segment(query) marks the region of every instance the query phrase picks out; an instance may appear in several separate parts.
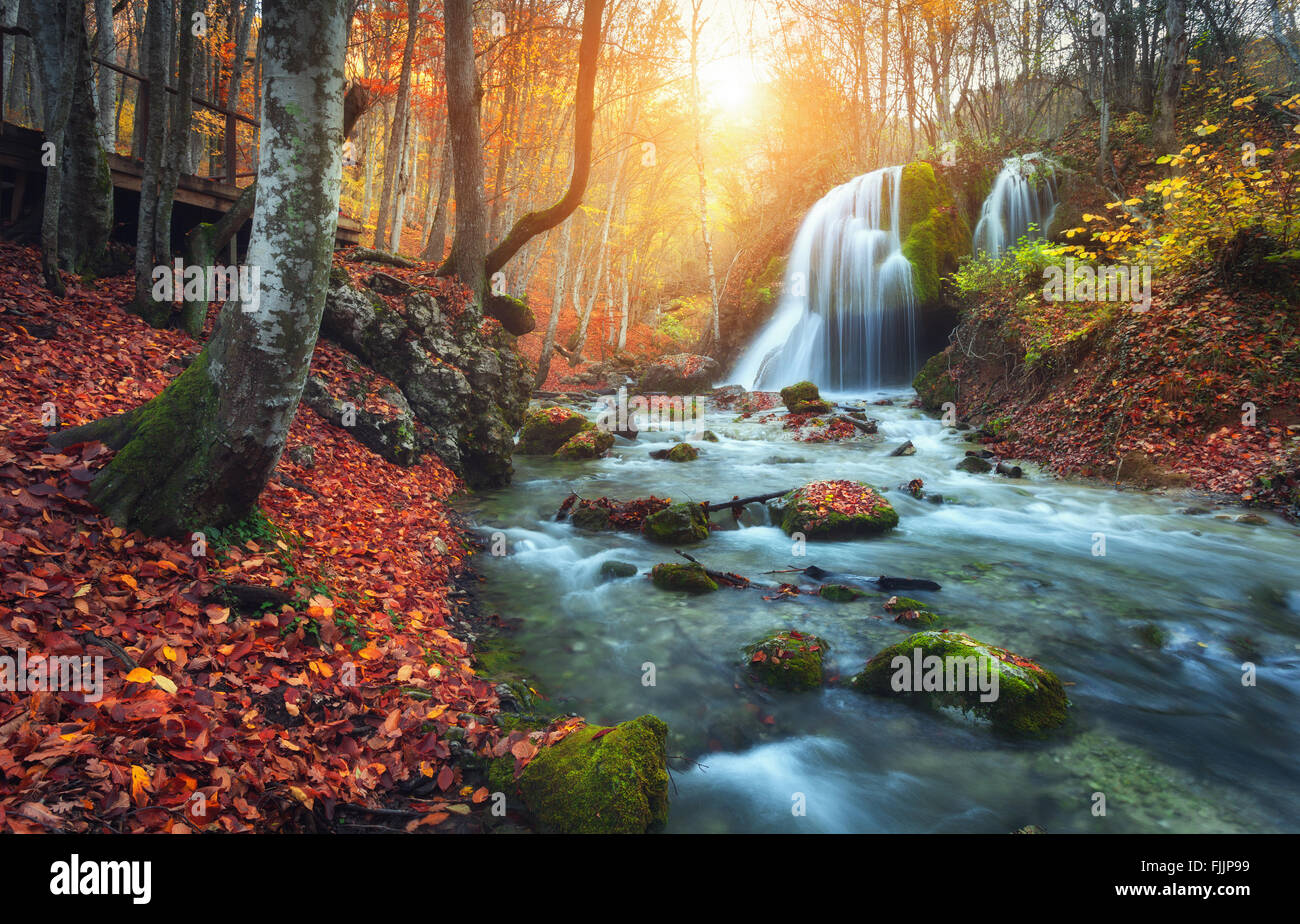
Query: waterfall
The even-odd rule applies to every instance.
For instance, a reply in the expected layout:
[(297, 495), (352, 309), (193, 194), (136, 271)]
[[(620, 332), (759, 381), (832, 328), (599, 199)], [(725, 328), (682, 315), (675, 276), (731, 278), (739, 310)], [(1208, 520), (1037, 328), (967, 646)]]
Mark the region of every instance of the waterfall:
[(900, 185), (902, 166), (877, 169), (833, 189), (812, 207), (799, 228), (788, 264), (781, 298), (771, 321), (739, 359), (729, 379), (752, 389), (774, 389), (806, 379), (831, 392), (868, 391), (909, 382), (917, 367), (917, 306), (913, 290), (912, 265), (903, 253), (900, 232)]
[(973, 251), (977, 256), (982, 250), (991, 256), (999, 256), (1020, 239), (1029, 236), (1030, 225), (1037, 229), (1036, 237), (1042, 237), (1050, 223), (1057, 201), (1056, 179), (1051, 163), (1035, 154), (1006, 158), (983, 205), (973, 236)]

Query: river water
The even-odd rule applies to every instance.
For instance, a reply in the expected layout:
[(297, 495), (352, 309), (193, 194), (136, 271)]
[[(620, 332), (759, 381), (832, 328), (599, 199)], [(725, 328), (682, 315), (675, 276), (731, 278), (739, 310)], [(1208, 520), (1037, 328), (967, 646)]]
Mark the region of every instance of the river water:
[[(1300, 831), (1300, 566), (1300, 530), (1270, 515), (1267, 526), (1236, 522), (1231, 507), (1196, 515), (1183, 510), (1206, 501), (1057, 480), (1032, 468), (1019, 480), (954, 471), (969, 445), (962, 434), (906, 405), (911, 391), (890, 394), (896, 405), (867, 408), (880, 421), (879, 436), (836, 444), (796, 443), (780, 424), (711, 409), (703, 424), (721, 437), (690, 464), (651, 460), (648, 452), (671, 445), (674, 433), (643, 433), (636, 442), (620, 439), (607, 459), (580, 463), (516, 456), (514, 485), (466, 499), (465, 508), (486, 538), (504, 533), (507, 555), (478, 557), (487, 608), (521, 621), (522, 668), (553, 709), (609, 724), (651, 712), (668, 722), (672, 804), (669, 832), (1005, 832), (1033, 823), (1051, 833)], [(678, 560), (671, 550), (626, 533), (585, 534), (553, 519), (566, 495), (715, 501), (842, 477), (882, 487), (900, 515), (900, 527), (882, 539), (808, 542), (805, 555), (753, 504), (737, 526), (727, 512), (712, 517), (725, 527), (689, 550), (708, 567), (774, 583), (803, 576), (763, 572), (814, 565), (839, 574), (925, 577), (943, 584), (940, 592), (910, 592), (946, 616), (946, 626), (1037, 660), (1065, 681), (1072, 703), (1070, 727), (1045, 742), (1010, 741), (957, 714), (929, 712), (832, 684), (815, 693), (766, 692), (744, 682), (740, 650), (775, 627), (816, 633), (829, 643), (828, 673), (847, 678), (872, 654), (909, 634), (880, 608), (886, 593), (841, 605), (810, 596), (768, 602), (760, 590), (723, 589), (697, 598), (656, 589), (644, 574), (657, 562)], [(610, 559), (636, 564), (640, 576), (601, 583), (599, 566)], [(914, 499), (899, 487), (918, 476), (944, 503)], [(890, 458), (888, 451), (911, 439), (916, 455)], [(1243, 685), (1243, 661), (1256, 665), (1255, 685)]]

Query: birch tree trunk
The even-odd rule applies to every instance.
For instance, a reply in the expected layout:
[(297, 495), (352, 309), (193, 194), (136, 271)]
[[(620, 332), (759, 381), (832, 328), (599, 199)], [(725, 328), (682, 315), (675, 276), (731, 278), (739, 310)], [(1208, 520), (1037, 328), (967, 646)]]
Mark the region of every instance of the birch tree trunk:
[[(110, 152), (115, 151), (116, 137), (116, 104), (118, 77), (110, 68), (100, 66), (98, 70), (98, 108), (100, 143), (104, 150)], [(114, 61), (116, 49), (112, 0), (95, 0), (95, 14), (97, 33), (97, 53), (102, 60)]]
[(408, 0), (407, 32), (404, 49), (400, 76), (388, 146), (385, 155), (384, 174), (380, 197), (379, 211), (374, 239), (374, 248), (387, 249), (391, 248), (392, 234), (390, 226), (398, 198), (405, 152), (410, 109), (409, 105), (413, 56), (418, 24), (419, 0)]
[(542, 388), (549, 374), (549, 369), (553, 354), (558, 322), (565, 298), (565, 285), (571, 245), (574, 222), (566, 222), (555, 260), (555, 274), (551, 310), (546, 329), (539, 359), (535, 387)]
[(1189, 42), (1186, 28), (1185, 5), (1184, 0), (1166, 0), (1166, 37), (1163, 76), (1160, 99), (1160, 108), (1153, 135), (1158, 150), (1164, 153), (1174, 153), (1175, 137), (1175, 119), (1177, 100), (1185, 71)]
[(248, 264), (258, 275), (254, 298), (244, 305), (234, 299), (225, 305), (213, 336), (193, 363), (157, 398), (125, 414), (59, 433), (52, 441), (61, 446), (98, 438), (119, 452), (92, 482), (89, 498), (120, 525), (154, 534), (176, 535), (235, 522), (249, 514), (278, 461), (305, 384), (323, 313), (340, 194), (347, 0), (319, 0), (309, 5), (292, 0), (262, 0), (264, 52), (259, 175)]
[(707, 207), (707, 181), (704, 162), (700, 106), (699, 65), (698, 55), (699, 39), (704, 23), (700, 18), (701, 0), (692, 0), (692, 18), (690, 52), (690, 63), (692, 87), (692, 118), (694, 126), (694, 152), (699, 190), (698, 204), (700, 225), (709, 287), (712, 327), (712, 343), (716, 345), (720, 340), (720, 327), (719, 304)]

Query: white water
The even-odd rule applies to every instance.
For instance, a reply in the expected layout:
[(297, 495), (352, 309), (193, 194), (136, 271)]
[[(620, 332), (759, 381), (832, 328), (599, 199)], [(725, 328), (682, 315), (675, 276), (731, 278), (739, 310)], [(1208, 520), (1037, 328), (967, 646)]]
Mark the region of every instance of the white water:
[(999, 256), (1023, 237), (1042, 237), (1051, 219), (1057, 203), (1057, 189), (1055, 175), (1050, 163), (1036, 154), (1007, 158), (982, 206), (981, 214), (973, 234), (973, 251), (977, 256), (982, 250), (991, 256)]
[(872, 171), (832, 190), (809, 211), (798, 232), (786, 272), (782, 298), (771, 321), (737, 363), (728, 380), (751, 388), (775, 389), (804, 379), (832, 392), (872, 390), (909, 381), (917, 366), (917, 307), (913, 290), (912, 267), (902, 251), (899, 222), (901, 165)]

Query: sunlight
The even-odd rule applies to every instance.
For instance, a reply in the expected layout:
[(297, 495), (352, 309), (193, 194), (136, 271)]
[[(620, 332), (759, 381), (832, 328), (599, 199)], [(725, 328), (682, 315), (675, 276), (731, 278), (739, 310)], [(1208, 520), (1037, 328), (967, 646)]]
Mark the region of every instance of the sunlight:
[(752, 110), (758, 97), (758, 85), (746, 62), (734, 56), (702, 65), (700, 76), (702, 92), (709, 107), (717, 112), (735, 116)]

